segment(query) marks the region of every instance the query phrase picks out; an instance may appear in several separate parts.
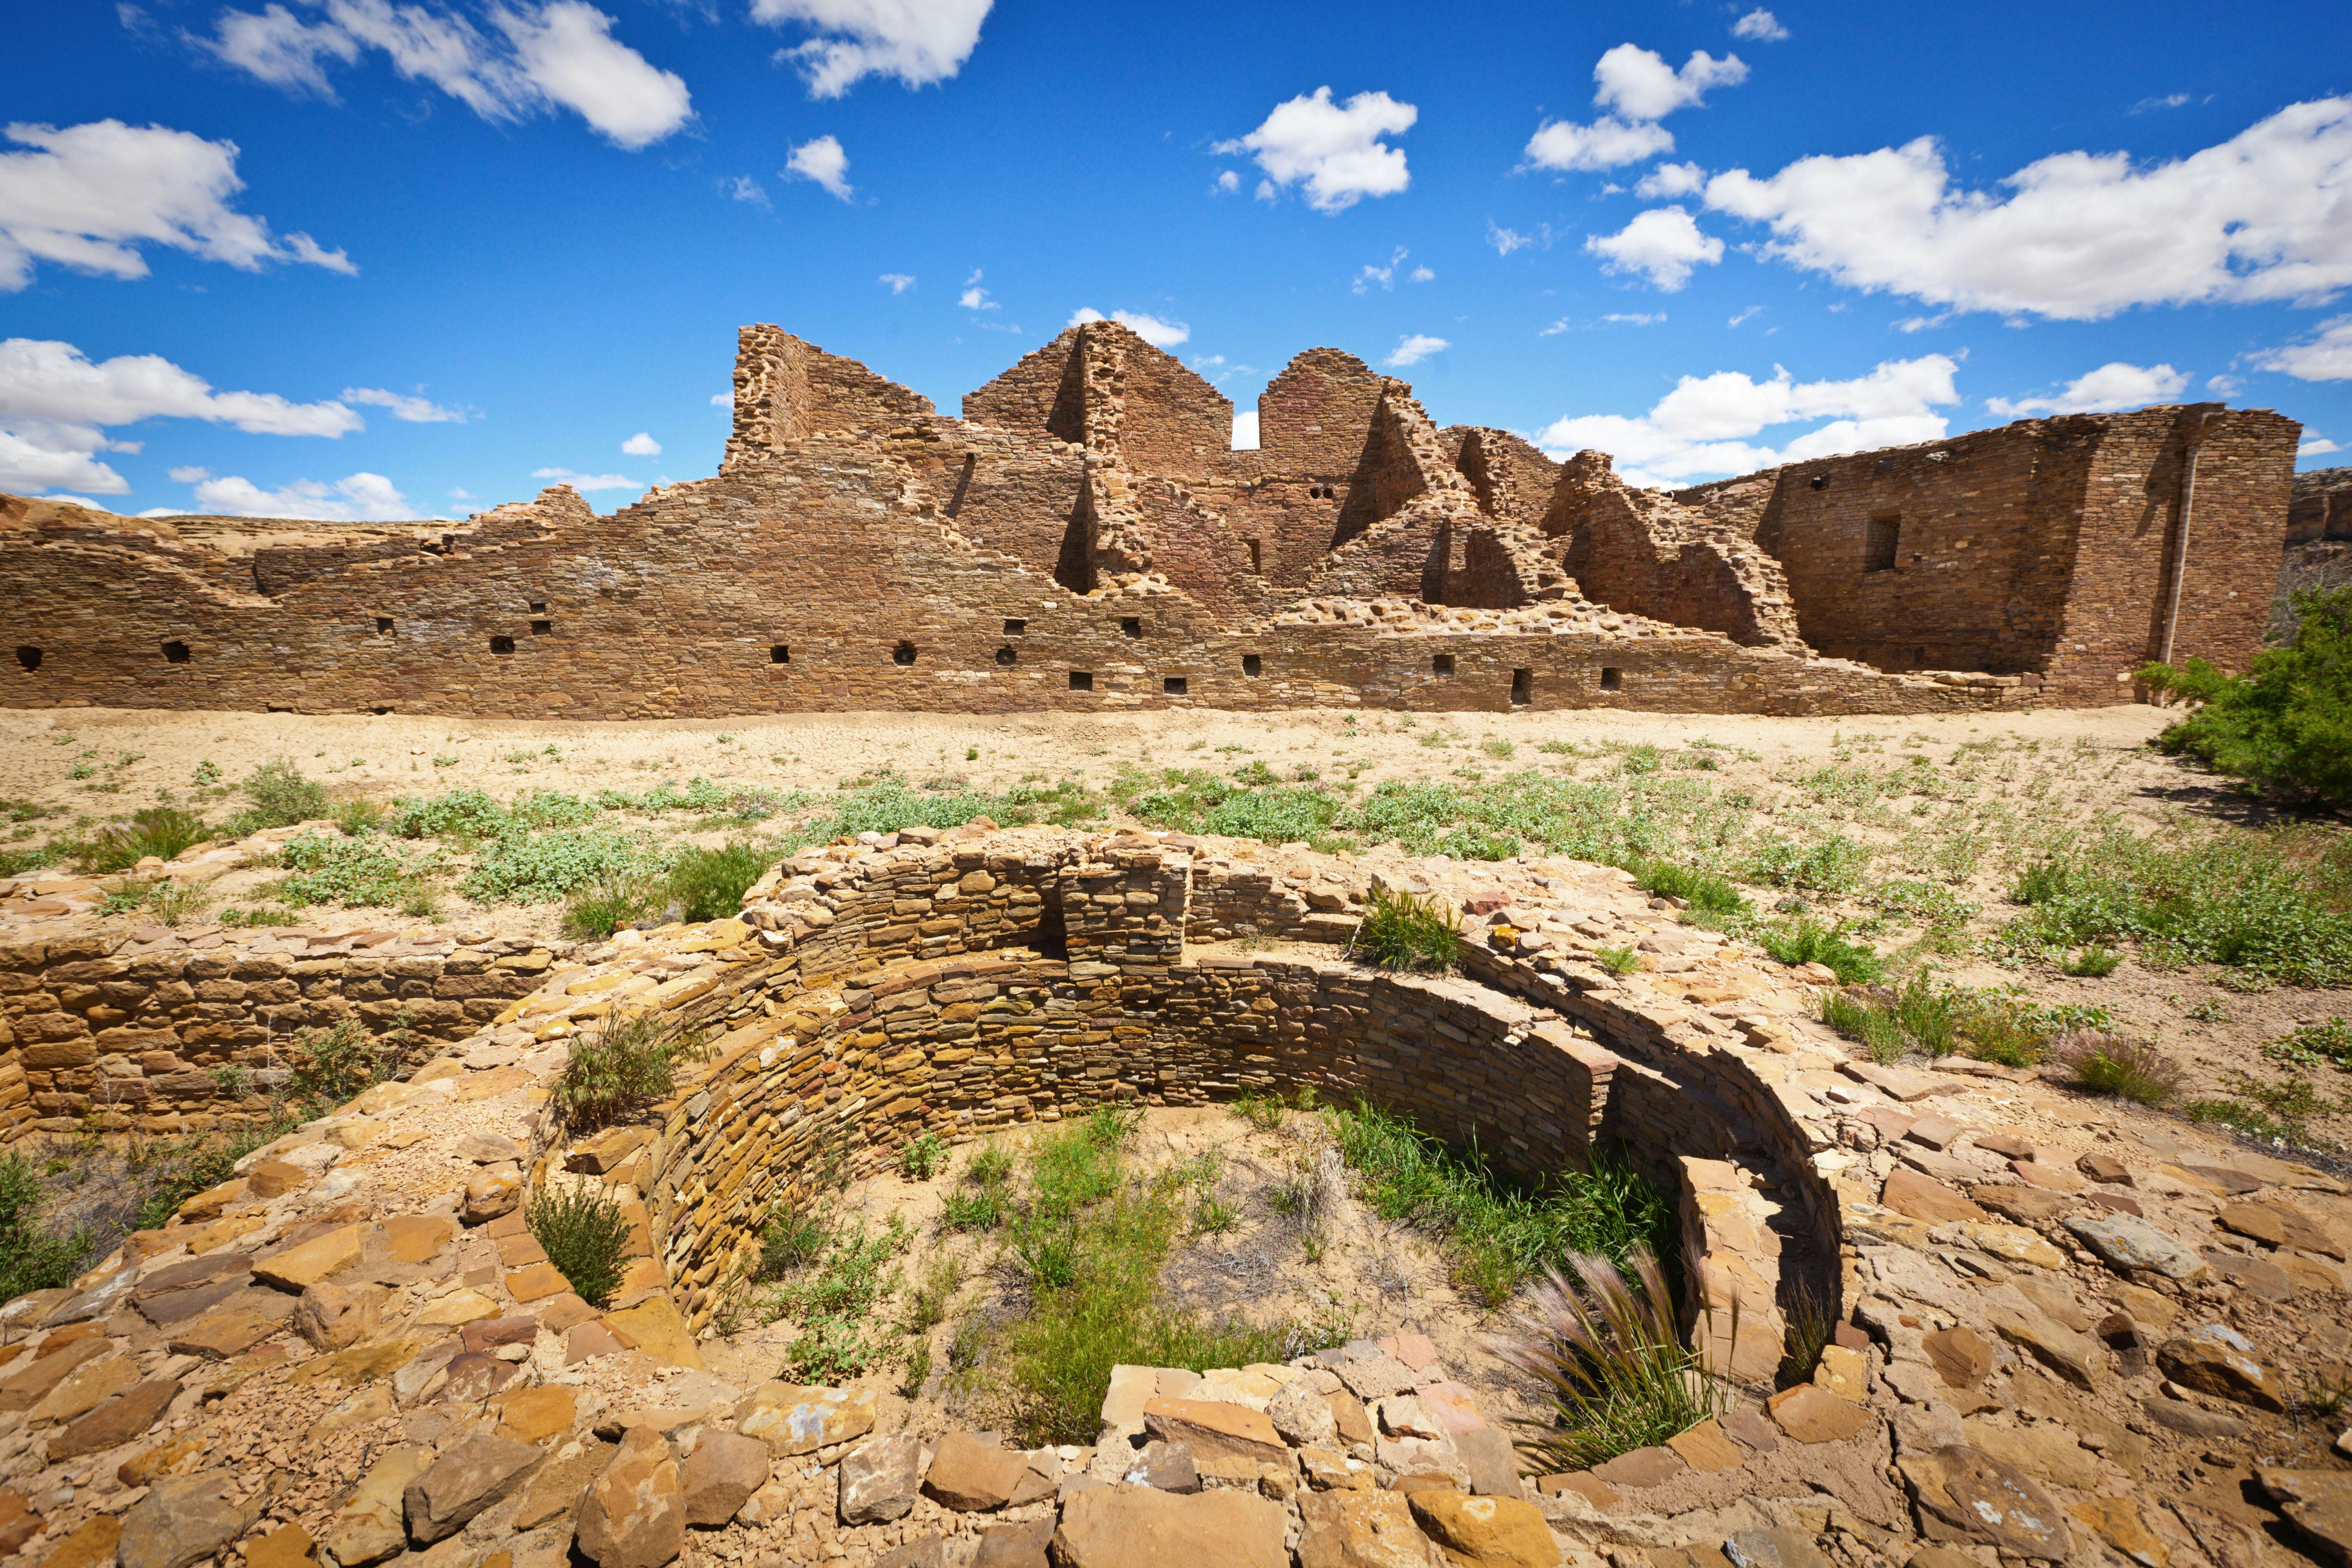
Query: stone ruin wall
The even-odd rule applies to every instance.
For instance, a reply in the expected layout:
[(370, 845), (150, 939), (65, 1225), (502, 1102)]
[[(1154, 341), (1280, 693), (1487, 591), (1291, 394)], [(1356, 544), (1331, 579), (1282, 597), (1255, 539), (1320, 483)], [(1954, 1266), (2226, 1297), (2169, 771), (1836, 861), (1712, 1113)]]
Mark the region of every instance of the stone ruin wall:
[(0, 704), (365, 710), (601, 719), (860, 709), (988, 712), (1194, 705), (1254, 710), (1304, 706), (1827, 713), (1956, 711), (2014, 702), (2128, 700), (2128, 673), (2161, 642), (2188, 447), (2200, 450), (2175, 653), (2241, 668), (2256, 647), (2281, 546), (2296, 426), (2275, 415), (2202, 406), (2033, 421), (1918, 447), (1807, 463), (1674, 494), (1627, 489), (1596, 453), (1559, 465), (1504, 431), (1435, 427), (1406, 385), (1331, 349), (1300, 354), (1265, 390), (1258, 450), (1230, 449), (1231, 405), (1191, 371), (1115, 322), (1073, 327), (940, 417), (925, 398), (771, 326), (740, 333), (734, 431), (721, 471), (602, 517), (563, 487), (458, 524), (345, 530), (106, 518), (59, 503), (0, 499)]
[(2299, 473), (2294, 477), (2285, 542), (2290, 546), (2327, 542), (2352, 541), (2352, 468), (2341, 467)]

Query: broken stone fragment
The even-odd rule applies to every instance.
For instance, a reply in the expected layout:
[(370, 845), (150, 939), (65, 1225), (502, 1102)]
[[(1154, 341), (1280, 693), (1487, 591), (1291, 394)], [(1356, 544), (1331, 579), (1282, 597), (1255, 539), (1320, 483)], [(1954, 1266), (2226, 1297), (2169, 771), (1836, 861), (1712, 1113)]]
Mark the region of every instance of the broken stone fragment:
[(1287, 1517), (1281, 1505), (1240, 1490), (1218, 1490), (1183, 1497), (1142, 1487), (1098, 1487), (1075, 1493), (1063, 1510), (1051, 1551), (1055, 1568), (1286, 1568), (1290, 1556), (1284, 1544)]
[(713, 1528), (730, 1522), (747, 1500), (766, 1483), (770, 1471), (770, 1452), (761, 1440), (721, 1430), (705, 1432), (681, 1469), (681, 1485), (688, 1524)]
[(523, 1184), (519, 1167), (510, 1162), (481, 1167), (466, 1185), (459, 1215), (464, 1225), (475, 1227), (511, 1213), (520, 1205)]
[(164, 1413), (182, 1387), (176, 1379), (154, 1378), (139, 1384), (69, 1424), (49, 1441), (46, 1455), (52, 1465), (80, 1455), (113, 1447), (140, 1436)]
[(609, 1463), (590, 1485), (580, 1505), (575, 1542), (578, 1551), (600, 1568), (659, 1568), (679, 1555), (685, 1541), (686, 1516), (681, 1477), (667, 1440), (650, 1428), (634, 1427), (626, 1432)]
[(533, 1446), (494, 1436), (475, 1435), (446, 1448), (404, 1491), (406, 1525), (413, 1542), (428, 1546), (457, 1532), (483, 1510), (509, 1494), (539, 1462), (542, 1452)]
[(901, 1518), (913, 1508), (921, 1484), (921, 1443), (910, 1434), (901, 1433), (867, 1442), (844, 1458), (840, 1468), (839, 1510), (843, 1522), (853, 1525), (885, 1522)]
[(1025, 1456), (965, 1432), (950, 1432), (939, 1439), (922, 1489), (942, 1506), (961, 1512), (991, 1511), (1004, 1507), (1023, 1486), (1029, 1470)]
[(2035, 1482), (2014, 1468), (1965, 1446), (1954, 1446), (1934, 1450), (1904, 1452), (1898, 1456), (1897, 1468), (1914, 1500), (1929, 1539), (1990, 1545), (2009, 1555), (2047, 1562), (2067, 1561), (2072, 1542), (2063, 1513)]
[(2120, 1272), (2146, 1269), (2176, 1280), (2190, 1279), (2206, 1267), (2194, 1250), (2147, 1221), (2128, 1215), (2114, 1214), (2069, 1216), (2064, 1222), (2066, 1228), (2105, 1264)]
[(320, 1351), (337, 1351), (350, 1347), (376, 1331), (381, 1291), (372, 1287), (352, 1289), (323, 1280), (306, 1288), (299, 1299), (295, 1314), (295, 1327), (310, 1343)]
[(2156, 1362), (2166, 1376), (2185, 1387), (2266, 1411), (2284, 1412), (2287, 1405), (2276, 1373), (2256, 1355), (2252, 1342), (2235, 1330), (2221, 1323), (2207, 1323), (2166, 1342), (2158, 1351)]
[(261, 1513), (267, 1497), (259, 1493), (243, 1502), (234, 1501), (235, 1480), (227, 1470), (212, 1470), (192, 1476), (161, 1479), (124, 1516), (115, 1554), (121, 1568), (190, 1568), (243, 1535)]
[(1297, 1548), (1299, 1568), (1422, 1568), (1430, 1563), (1430, 1542), (1414, 1522), (1406, 1495), (1392, 1491), (1349, 1490), (1321, 1493), (1310, 1492), (1299, 1499), (1303, 1532)]
[(736, 1431), (764, 1442), (776, 1457), (790, 1457), (854, 1440), (874, 1429), (876, 1399), (871, 1390), (844, 1390), (772, 1382), (760, 1385), (736, 1410)]
[(1563, 1559), (1540, 1510), (1524, 1500), (1496, 1497), (1470, 1497), (1452, 1490), (1414, 1491), (1408, 1500), (1414, 1521), (1448, 1553), (1452, 1561), (1484, 1568), (1557, 1568)]

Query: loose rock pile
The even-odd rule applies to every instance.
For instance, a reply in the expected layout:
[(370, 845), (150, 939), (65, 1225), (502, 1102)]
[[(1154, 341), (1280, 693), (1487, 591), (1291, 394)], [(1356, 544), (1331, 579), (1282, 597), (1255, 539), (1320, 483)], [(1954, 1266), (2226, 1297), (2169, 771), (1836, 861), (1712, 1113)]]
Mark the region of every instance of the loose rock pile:
[[(1634, 1564), (2115, 1563), (2202, 1568), (2352, 1554), (2352, 1476), (2324, 1414), (2352, 1375), (2346, 1295), (2352, 1198), (2335, 1178), (1985, 1063), (1948, 1059), (1924, 1071), (1853, 1060), (1812, 1020), (1805, 974), (1681, 926), (1612, 871), (1572, 863), (1348, 860), (1216, 841), (975, 827), (838, 847), (770, 878), (739, 920), (641, 933), (582, 951), (442, 1056), (268, 1147), (74, 1284), (0, 1309), (0, 1545), (56, 1568), (185, 1568), (217, 1554), (256, 1567), (552, 1568), (574, 1553), (601, 1568), (658, 1568), (671, 1561), (879, 1564)], [(872, 1377), (838, 1389), (729, 1380), (707, 1367), (746, 1190), (801, 1117), (864, 1130), (869, 1168), (919, 1125), (961, 1138), (1123, 1094), (1192, 1100), (1367, 1063), (1399, 1057), (1397, 1084), (1481, 1096), (1476, 1063), (1511, 1063), (1530, 1155), (1554, 1165), (1614, 1136), (1672, 1181), (1705, 1312), (1688, 1325), (1730, 1381), (1718, 1418), (1585, 1472), (1533, 1466), (1419, 1335), (1379, 1331), (1279, 1366), (1118, 1369), (1093, 1446), (1026, 1450)], [(549, 1113), (571, 1037), (619, 1009), (671, 1012), (713, 1032), (713, 1055), (642, 1123), (574, 1139)], [(527, 1192), (568, 1181), (604, 1184), (631, 1222), (631, 1266), (602, 1310), (573, 1294), (522, 1223)], [(1442, 898), (1475, 923), (1459, 979), (1372, 976), (1338, 948), (1377, 885)], [(1068, 958), (1032, 953), (1043, 887), (1059, 889)], [(1248, 927), (1302, 945), (1264, 955), (1200, 947)], [(1628, 944), (1645, 967), (1619, 977), (1591, 956)]]

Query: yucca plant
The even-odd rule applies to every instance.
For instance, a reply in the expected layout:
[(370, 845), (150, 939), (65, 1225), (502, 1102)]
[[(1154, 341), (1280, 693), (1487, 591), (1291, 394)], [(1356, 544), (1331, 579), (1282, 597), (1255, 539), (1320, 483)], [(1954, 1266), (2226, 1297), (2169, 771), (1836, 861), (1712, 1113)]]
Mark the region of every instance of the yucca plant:
[(1636, 1247), (1627, 1258), (1632, 1279), (1599, 1254), (1573, 1254), (1566, 1260), (1575, 1283), (1556, 1270), (1534, 1289), (1530, 1304), (1517, 1315), (1522, 1333), (1498, 1343), (1504, 1358), (1541, 1383), (1554, 1409), (1551, 1420), (1522, 1419), (1531, 1435), (1516, 1445), (1530, 1460), (1550, 1470), (1586, 1469), (1639, 1447), (1657, 1445), (1720, 1413), (1723, 1394), (1700, 1354), (1682, 1343), (1663, 1270), (1647, 1248)]

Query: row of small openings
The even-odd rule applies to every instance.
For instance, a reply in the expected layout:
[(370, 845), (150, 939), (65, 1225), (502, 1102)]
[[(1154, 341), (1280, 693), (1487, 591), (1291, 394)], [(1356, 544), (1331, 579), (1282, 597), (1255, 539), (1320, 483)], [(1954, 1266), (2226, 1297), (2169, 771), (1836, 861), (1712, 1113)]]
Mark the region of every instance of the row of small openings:
[(1308, 492), (1310, 499), (1328, 500), (1339, 499), (1336, 486), (1326, 484), (1310, 485)]
[[(44, 660), (44, 649), (34, 645), (17, 645), (14, 650), (16, 661), (22, 669), (29, 673), (39, 669)], [(185, 664), (192, 661), (192, 653), (188, 644), (179, 640), (165, 640), (160, 645), (162, 656), (168, 663)]]
[[(1527, 669), (1514, 669), (1512, 683), (1512, 701), (1524, 704), (1531, 700), (1532, 672)], [(1453, 676), (1456, 671), (1455, 655), (1440, 653), (1432, 658), (1432, 672), (1439, 676)], [(1622, 689), (1622, 670), (1614, 667), (1604, 667), (1601, 672), (1600, 686), (1605, 689)]]
[[(1094, 672), (1072, 669), (1068, 673), (1068, 689), (1075, 692), (1091, 692), (1094, 689)], [(1184, 696), (1188, 690), (1188, 678), (1181, 676), (1163, 676), (1162, 680), (1163, 694)]]

